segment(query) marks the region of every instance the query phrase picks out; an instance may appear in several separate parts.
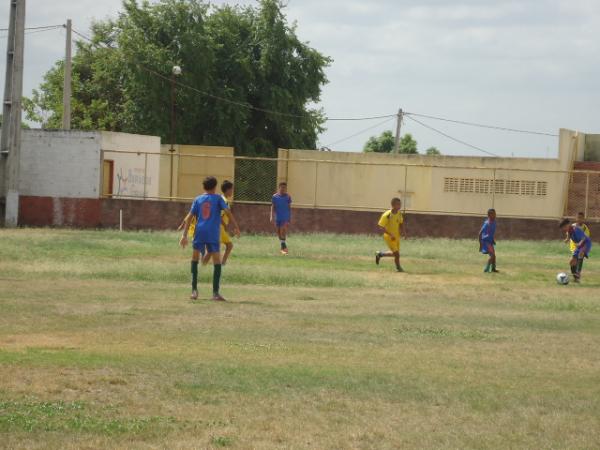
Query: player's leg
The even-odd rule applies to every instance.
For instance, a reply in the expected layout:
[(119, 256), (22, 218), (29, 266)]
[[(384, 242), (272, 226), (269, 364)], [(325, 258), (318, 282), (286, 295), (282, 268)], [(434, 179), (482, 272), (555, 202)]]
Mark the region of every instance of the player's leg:
[(496, 256), (495, 249), (492, 243), (489, 245), (490, 259), (490, 270), (495, 273), (499, 272), (496, 267)]
[(280, 241), (281, 251), (284, 255), (288, 253), (287, 241), (286, 243), (287, 238), (287, 234), (288, 224), (286, 223), (281, 223), (278, 228)]
[(393, 254), (397, 271), (400, 272), (405, 272), (400, 264), (400, 252), (398, 251), (394, 251)]
[(198, 278), (198, 271), (199, 261), (201, 253), (201, 249), (194, 248), (192, 256), (191, 266), (192, 282), (192, 290), (191, 299), (195, 301), (198, 297), (198, 290), (197, 286)]
[(205, 266), (209, 263), (211, 256), (209, 253), (206, 253), (202, 258), (202, 265)]
[(580, 251), (576, 250), (571, 259), (569, 263), (570, 264), (571, 272), (574, 278), (574, 282), (579, 282), (580, 276), (578, 272), (579, 258), (579, 252)]
[(220, 244), (216, 244), (209, 249), (211, 253), (211, 257), (213, 261), (214, 266), (213, 275), (213, 295), (212, 300), (217, 301), (226, 301), (220, 294), (220, 282), (222, 270), (220, 248)]
[(223, 255), (221, 265), (225, 265), (233, 249), (233, 243), (230, 236), (229, 235), (226, 230), (222, 225), (221, 232), (221, 243), (225, 245), (225, 251)]

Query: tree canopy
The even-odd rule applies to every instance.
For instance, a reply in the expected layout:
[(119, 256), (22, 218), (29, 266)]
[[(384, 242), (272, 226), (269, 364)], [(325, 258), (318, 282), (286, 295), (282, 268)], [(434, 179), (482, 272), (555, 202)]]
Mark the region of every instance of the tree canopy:
[[(327, 81), (325, 70), (332, 60), (298, 39), (294, 26), (288, 23), (280, 0), (261, 0), (256, 7), (228, 6), (212, 6), (205, 0), (161, 0), (155, 3), (123, 0), (123, 11), (117, 19), (98, 22), (92, 26), (91, 43), (84, 39), (78, 40), (73, 65), (72, 128), (87, 130), (96, 129), (158, 135), (166, 142), (170, 142), (171, 72), (174, 65), (182, 66), (182, 74), (176, 78), (177, 143), (234, 146), (240, 155), (275, 155), (277, 148), (315, 148), (318, 134), (323, 130), (324, 118), (322, 111), (309, 106), (319, 101), (322, 87)], [(25, 105), (28, 119), (39, 122), (46, 128), (60, 128), (62, 119), (63, 62), (59, 61), (45, 76), (43, 82)]]
[(433, 146), (432, 146), (425, 151), (425, 154), (431, 156), (441, 155), (441, 153), (437, 147)]
[[(365, 145), (363, 151), (366, 152), (387, 153), (391, 153), (394, 151), (395, 143), (395, 137), (391, 130), (386, 130), (379, 137), (371, 136)], [(399, 147), (399, 153), (408, 154), (418, 154), (417, 146), (417, 142), (409, 132), (400, 138)]]

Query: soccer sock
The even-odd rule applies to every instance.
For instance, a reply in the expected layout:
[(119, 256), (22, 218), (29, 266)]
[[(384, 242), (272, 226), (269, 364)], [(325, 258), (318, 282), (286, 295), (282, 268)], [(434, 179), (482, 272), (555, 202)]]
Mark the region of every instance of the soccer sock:
[(580, 259), (578, 262), (577, 269), (578, 273), (581, 273), (582, 272), (583, 264), (583, 259)]
[(578, 265), (576, 264), (572, 266), (571, 267), (571, 271), (573, 275), (576, 275), (577, 273), (577, 269)]
[(222, 265), (220, 264), (215, 264), (214, 266), (213, 279), (213, 294), (219, 294), (220, 286), (220, 281), (222, 269)]
[(490, 272), (491, 268), (491, 264), (489, 263), (487, 264), (486, 265), (484, 269), (484, 272)]
[(199, 262), (197, 261), (192, 261), (191, 263), (192, 283), (192, 290), (197, 290), (198, 269)]
[(286, 241), (285, 239), (280, 239), (281, 247), (281, 249), (283, 249), (287, 248)]

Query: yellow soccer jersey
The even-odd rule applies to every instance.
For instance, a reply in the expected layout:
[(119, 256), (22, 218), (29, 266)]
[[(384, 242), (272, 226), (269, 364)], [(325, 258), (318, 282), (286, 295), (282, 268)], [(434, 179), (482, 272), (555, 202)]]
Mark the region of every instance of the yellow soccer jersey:
[[(589, 228), (585, 223), (580, 226), (576, 223), (575, 222), (572, 226), (581, 228), (584, 232), (586, 236), (591, 237), (591, 233)], [(577, 246), (571, 239), (569, 242), (571, 252), (573, 252), (576, 250)]]
[(194, 238), (195, 229), (197, 220), (195, 216), (192, 216), (192, 217), (188, 231), (188, 237), (192, 239)]
[[(222, 224), (226, 226), (229, 224), (229, 218), (225, 213), (225, 211), (221, 211), (222, 220)], [(230, 208), (233, 202), (223, 195), (224, 196), (222, 196), (225, 202), (228, 206)]]
[(387, 210), (389, 211), (384, 212), (379, 220), (378, 225), (386, 230), (386, 232), (395, 237), (398, 238), (400, 237), (400, 227), (403, 223), (403, 214), (399, 211), (395, 214), (393, 214), (392, 210)]

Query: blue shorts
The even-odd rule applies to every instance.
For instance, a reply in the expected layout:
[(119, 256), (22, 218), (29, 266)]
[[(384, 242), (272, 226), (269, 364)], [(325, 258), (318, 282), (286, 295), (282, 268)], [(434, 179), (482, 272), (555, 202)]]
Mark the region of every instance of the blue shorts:
[(586, 244), (582, 247), (577, 247), (575, 251), (573, 253), (573, 257), (577, 259), (579, 259), (588, 258), (591, 250), (592, 245), (591, 242)]
[(287, 220), (276, 220), (276, 222), (275, 223), (277, 228), (281, 228), (287, 226), (289, 223), (289, 219)]
[(495, 248), (493, 243), (484, 241), (480, 244), (482, 244), (481, 251), (482, 254), (488, 254), (492, 255), (495, 254)]
[(220, 251), (220, 244), (219, 242), (215, 243), (211, 243), (199, 242), (194, 241), (193, 246), (194, 250), (200, 251), (200, 252), (203, 256), (207, 253), (211, 254), (212, 253), (219, 253)]

